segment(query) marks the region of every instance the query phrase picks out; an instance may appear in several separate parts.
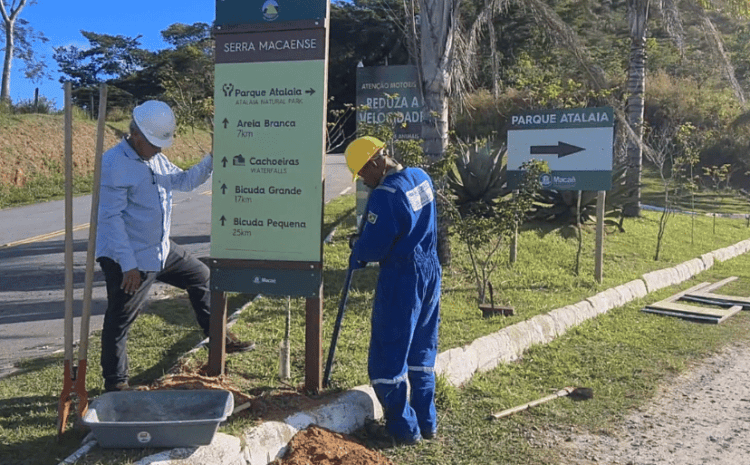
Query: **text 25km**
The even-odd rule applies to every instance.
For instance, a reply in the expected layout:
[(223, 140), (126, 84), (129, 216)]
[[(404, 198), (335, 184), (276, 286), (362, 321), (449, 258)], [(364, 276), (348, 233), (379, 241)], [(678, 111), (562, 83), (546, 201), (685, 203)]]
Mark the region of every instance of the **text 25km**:
[(251, 230), (246, 230), (235, 228), (233, 230), (233, 237), (251, 236), (252, 234)]

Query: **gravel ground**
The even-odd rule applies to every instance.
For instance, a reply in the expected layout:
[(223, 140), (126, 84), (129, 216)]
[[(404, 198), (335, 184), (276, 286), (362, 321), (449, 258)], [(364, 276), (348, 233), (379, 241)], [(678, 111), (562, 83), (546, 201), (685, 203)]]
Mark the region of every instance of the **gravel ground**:
[(605, 435), (588, 434), (570, 437), (557, 443), (562, 449), (563, 464), (571, 465), (607, 464), (612, 465), (681, 465), (704, 464), (736, 465), (750, 463), (750, 347), (730, 347), (662, 387), (653, 402), (626, 417), (624, 421)]

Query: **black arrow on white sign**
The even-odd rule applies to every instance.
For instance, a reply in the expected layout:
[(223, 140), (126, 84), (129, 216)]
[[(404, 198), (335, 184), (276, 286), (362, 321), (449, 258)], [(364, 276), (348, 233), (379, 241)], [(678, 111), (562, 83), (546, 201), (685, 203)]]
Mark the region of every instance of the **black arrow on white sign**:
[(305, 93), (306, 93), (310, 95), (314, 94), (315, 92), (315, 90), (311, 88), (310, 89), (305, 91)]
[(560, 158), (585, 150), (584, 148), (579, 147), (559, 141), (557, 145), (541, 146), (530, 146), (530, 155), (556, 155)]
[(227, 118), (225, 118), (222, 122), (224, 126), (225, 130), (226, 129), (229, 122)]

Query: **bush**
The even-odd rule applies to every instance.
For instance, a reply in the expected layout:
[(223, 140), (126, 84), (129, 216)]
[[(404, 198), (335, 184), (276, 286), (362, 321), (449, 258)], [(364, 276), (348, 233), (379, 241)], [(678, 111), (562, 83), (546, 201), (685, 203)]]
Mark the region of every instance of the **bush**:
[(36, 102), (32, 99), (21, 100), (13, 106), (14, 112), (18, 114), (47, 114), (47, 115), (56, 113), (55, 101), (40, 95)]
[(698, 82), (692, 78), (675, 78), (662, 71), (649, 75), (649, 83), (646, 87), (646, 111), (645, 118), (651, 127), (658, 129), (664, 124), (664, 120), (678, 120), (682, 122), (690, 122), (700, 130), (708, 130), (715, 129), (724, 130), (741, 112), (740, 105), (731, 90), (722, 85), (713, 85), (709, 82)]
[(12, 107), (10, 102), (6, 100), (0, 100), (0, 116), (7, 116), (11, 114), (12, 114)]

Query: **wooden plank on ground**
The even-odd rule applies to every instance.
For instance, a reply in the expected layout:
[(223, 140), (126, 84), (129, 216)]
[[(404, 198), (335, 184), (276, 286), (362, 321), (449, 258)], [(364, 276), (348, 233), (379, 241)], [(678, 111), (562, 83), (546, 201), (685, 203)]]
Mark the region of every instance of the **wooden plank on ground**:
[(648, 308), (672, 311), (687, 313), (693, 313), (707, 315), (723, 316), (733, 310), (733, 307), (729, 309), (719, 308), (699, 307), (699, 306), (673, 302), (671, 303), (656, 303), (647, 305)]
[(698, 302), (708, 303), (718, 305), (728, 306), (739, 305), (746, 309), (750, 309), (750, 297), (735, 296), (725, 295), (708, 292), (699, 291), (693, 293), (687, 294), (682, 297), (683, 300), (690, 300)]
[(680, 312), (672, 312), (664, 310), (651, 309), (647, 307), (642, 309), (643, 312), (650, 313), (659, 314), (659, 315), (676, 317), (684, 319), (701, 321), (701, 322), (717, 324), (719, 323), (719, 318), (694, 314), (688, 314)]
[(742, 307), (737, 305), (727, 309), (719, 308), (710, 308), (671, 302), (666, 303), (656, 303), (647, 306), (644, 310), (653, 313), (657, 313), (684, 318), (705, 320), (717, 323), (721, 322), (740, 311)]
[[(733, 276), (715, 283), (703, 282), (685, 290), (677, 293), (667, 298), (649, 305), (641, 310), (645, 312), (677, 317), (688, 319), (708, 322), (718, 324), (738, 312), (743, 308), (743, 304), (733, 305), (729, 308), (717, 308), (701, 307), (677, 302), (680, 300), (687, 300), (692, 296), (708, 294), (724, 285), (737, 279), (737, 277)], [(702, 297), (692, 299), (700, 302), (718, 306), (726, 306), (725, 304), (712, 301), (713, 300)], [(748, 299), (748, 305), (750, 305), (750, 299)]]
[(709, 285), (699, 290), (702, 292), (710, 292), (715, 290), (739, 278), (736, 276), (732, 276), (720, 281)]
[(704, 282), (697, 285), (677, 293), (656, 303), (662, 303), (673, 302), (678, 300), (684, 295), (690, 293), (697, 292), (703, 290), (709, 286), (711, 286), (711, 284), (707, 282)]

